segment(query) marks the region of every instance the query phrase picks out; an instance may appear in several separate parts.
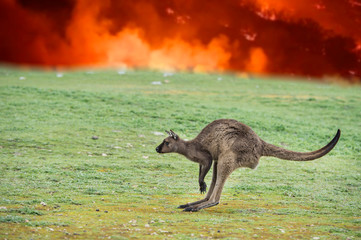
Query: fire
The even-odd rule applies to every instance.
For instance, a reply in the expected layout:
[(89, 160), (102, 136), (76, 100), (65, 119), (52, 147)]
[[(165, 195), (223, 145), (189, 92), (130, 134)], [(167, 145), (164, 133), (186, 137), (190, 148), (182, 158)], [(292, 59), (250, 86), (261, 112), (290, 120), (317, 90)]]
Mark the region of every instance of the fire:
[(250, 72), (254, 72), (259, 73), (265, 72), (267, 64), (267, 57), (264, 52), (262, 48), (252, 48), (250, 51), (250, 60), (247, 62), (246, 66), (246, 70)]
[(171, 70), (175, 68), (182, 70), (194, 69), (196, 71), (203, 71), (222, 70), (226, 69), (230, 58), (232, 54), (225, 50), (228, 45), (228, 39), (224, 36), (214, 37), (208, 44), (203, 44), (198, 41), (190, 42), (190, 43), (180, 39), (172, 39), (165, 41), (165, 42), (161, 49), (156, 49), (150, 53), (149, 66), (154, 68)]
[(160, 1), (153, 0), (127, 1), (103, 0), (67, 0), (61, 1), (31, 0), (0, 0), (0, 62), (29, 65), (69, 67), (79, 66), (146, 67), (165, 70), (224, 71), (250, 72), (270, 74), (294, 74), (312, 76), (334, 75), (349, 78), (361, 78), (361, 31), (357, 28), (361, 23), (361, 2), (357, 0), (342, 1), (306, 0), (289, 1), (285, 0), (195, 1), (180, 0)]

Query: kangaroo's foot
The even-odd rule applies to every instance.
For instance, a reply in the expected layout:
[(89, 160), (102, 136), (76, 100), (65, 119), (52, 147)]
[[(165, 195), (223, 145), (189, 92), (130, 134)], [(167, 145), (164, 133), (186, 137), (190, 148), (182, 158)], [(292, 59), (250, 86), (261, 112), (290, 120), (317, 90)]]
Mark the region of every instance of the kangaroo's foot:
[(206, 198), (195, 202), (189, 203), (182, 205), (178, 206), (178, 208), (183, 209), (190, 207), (194, 205), (197, 205), (204, 202), (208, 201), (208, 198)]
[(182, 211), (191, 212), (196, 212), (204, 208), (207, 208), (215, 206), (219, 204), (219, 200), (218, 202), (205, 202), (202, 204), (195, 205), (187, 207)]
[(190, 206), (189, 203), (188, 204), (180, 205), (176, 208), (182, 209), (186, 208)]

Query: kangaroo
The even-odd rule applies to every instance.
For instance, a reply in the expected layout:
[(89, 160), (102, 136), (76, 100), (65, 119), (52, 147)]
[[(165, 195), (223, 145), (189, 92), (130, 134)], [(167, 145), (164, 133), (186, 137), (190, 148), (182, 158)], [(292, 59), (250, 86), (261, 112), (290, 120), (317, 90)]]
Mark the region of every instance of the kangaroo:
[(253, 169), (257, 167), (260, 157), (265, 156), (271, 156), (286, 160), (297, 161), (308, 161), (320, 158), (332, 150), (339, 140), (341, 132), (339, 128), (334, 138), (327, 145), (320, 149), (312, 152), (296, 152), (284, 149), (268, 143), (264, 141), (248, 126), (236, 120), (228, 119), (221, 119), (213, 121), (209, 124), (199, 133), (197, 137), (189, 141), (182, 140), (177, 134), (170, 130), (170, 132), (166, 131), (169, 136), (155, 149), (159, 153), (171, 153), (173, 152), (181, 154), (192, 161), (199, 163), (200, 167), (199, 172), (199, 184), (201, 193), (206, 192), (206, 186), (204, 179), (214, 161), (212, 181), (207, 194), (204, 199), (194, 202), (185, 204), (178, 207), (191, 212), (199, 211), (204, 208), (208, 208), (219, 204), (222, 191), (227, 178), (236, 169), (242, 167), (247, 167)]

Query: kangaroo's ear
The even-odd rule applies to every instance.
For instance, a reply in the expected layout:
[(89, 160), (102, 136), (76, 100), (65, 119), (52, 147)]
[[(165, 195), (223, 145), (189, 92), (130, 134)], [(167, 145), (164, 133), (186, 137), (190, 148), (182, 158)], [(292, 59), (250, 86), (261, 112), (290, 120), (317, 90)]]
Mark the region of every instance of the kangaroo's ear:
[(171, 136), (176, 140), (179, 138), (178, 135), (171, 130), (170, 129)]
[(172, 134), (172, 130), (170, 130), (171, 132), (168, 132), (166, 129), (165, 131), (170, 137), (174, 138), (173, 134)]

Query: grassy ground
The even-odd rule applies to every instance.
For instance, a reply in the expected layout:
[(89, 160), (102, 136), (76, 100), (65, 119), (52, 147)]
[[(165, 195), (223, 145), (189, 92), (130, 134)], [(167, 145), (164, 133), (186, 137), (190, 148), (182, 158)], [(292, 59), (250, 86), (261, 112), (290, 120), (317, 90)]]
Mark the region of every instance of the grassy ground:
[[(361, 88), (325, 84), (230, 75), (177, 73), (166, 77), (161, 72), (143, 71), (127, 71), (124, 75), (114, 71), (89, 72), (85, 71), (66, 72), (59, 76), (54, 72), (25, 71), (1, 67), (0, 75), (0, 239), (90, 239), (164, 238), (187, 239), (214, 238), (241, 239), (361, 239), (361, 154)], [(331, 153), (319, 160), (301, 163), (263, 157), (257, 170), (237, 169), (226, 183), (220, 205), (194, 213), (185, 213), (175, 207), (202, 198), (197, 183), (198, 166), (176, 154), (158, 155), (154, 150), (164, 137), (156, 134), (170, 128), (187, 140), (195, 137), (206, 124), (218, 118), (234, 118), (250, 126), (266, 141), (297, 151), (312, 151), (328, 143), (340, 127), (342, 134), (339, 143)], [(211, 174), (206, 179), (209, 186)]]

